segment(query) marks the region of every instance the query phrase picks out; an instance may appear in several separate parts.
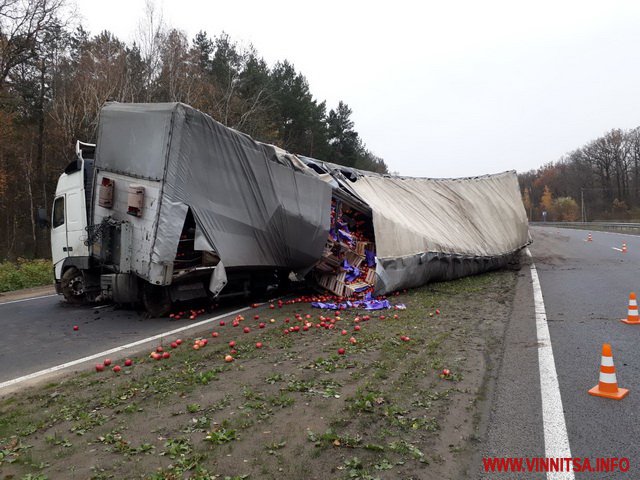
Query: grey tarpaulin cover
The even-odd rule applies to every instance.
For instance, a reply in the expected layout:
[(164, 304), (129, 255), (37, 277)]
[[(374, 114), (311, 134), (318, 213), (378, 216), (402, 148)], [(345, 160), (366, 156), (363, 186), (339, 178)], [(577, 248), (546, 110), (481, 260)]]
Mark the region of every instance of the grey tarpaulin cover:
[(329, 230), (331, 187), (303, 164), (291, 158), (275, 147), (254, 141), (248, 136), (226, 127), (199, 111), (181, 103), (147, 104), (130, 104), (110, 103), (101, 110), (97, 164), (98, 168), (162, 182), (157, 231), (151, 252), (151, 263), (167, 263), (174, 259), (187, 210), (191, 209), (196, 222), (196, 249), (215, 251), (226, 267), (286, 267), (290, 269), (310, 268), (320, 256)]
[(350, 186), (372, 210), (377, 258), (377, 292), (381, 293), (424, 284), (431, 280), (450, 279), (499, 267), (507, 263), (509, 257), (529, 243), (528, 222), (520, 194), (516, 173), (511, 171), (501, 174), (459, 179), (433, 179), (360, 175)]

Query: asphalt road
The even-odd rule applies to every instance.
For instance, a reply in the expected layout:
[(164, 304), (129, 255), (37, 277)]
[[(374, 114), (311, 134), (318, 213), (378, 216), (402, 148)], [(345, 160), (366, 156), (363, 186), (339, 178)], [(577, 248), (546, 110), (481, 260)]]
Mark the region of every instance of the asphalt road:
[[(537, 227), (532, 229), (533, 243), (530, 249), (537, 268), (544, 298), (572, 455), (576, 457), (628, 457), (632, 468), (626, 474), (576, 473), (576, 478), (640, 478), (640, 413), (640, 327), (623, 324), (618, 320), (626, 317), (629, 293), (634, 291), (640, 294), (640, 236), (592, 232), (593, 242), (586, 242), (587, 231)], [(619, 386), (630, 389), (628, 397), (619, 402), (590, 396), (586, 391), (598, 383), (601, 348), (604, 342), (611, 343)], [(625, 241), (629, 249), (626, 254), (612, 248), (620, 248)]]
[[(67, 305), (58, 295), (0, 304), (0, 327), (2, 331), (0, 338), (0, 383), (54, 366), (88, 356), (194, 323), (207, 318), (224, 314), (242, 307), (240, 303), (229, 303), (217, 309), (213, 313), (203, 314), (195, 320), (182, 320), (173, 321), (167, 318), (147, 318), (135, 311), (115, 309), (111, 306), (94, 308), (86, 306), (80, 307)], [(80, 328), (76, 331), (72, 330), (74, 325)]]

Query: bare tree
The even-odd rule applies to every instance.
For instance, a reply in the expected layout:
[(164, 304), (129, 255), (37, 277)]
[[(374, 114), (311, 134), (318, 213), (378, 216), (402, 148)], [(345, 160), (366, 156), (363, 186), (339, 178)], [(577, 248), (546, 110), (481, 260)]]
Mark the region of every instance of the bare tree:
[(59, 24), (59, 15), (65, 5), (65, 0), (0, 0), (0, 90), (2, 90), (8, 76), (13, 68), (37, 56), (37, 46), (48, 32)]
[(136, 42), (139, 48), (142, 59), (145, 65), (145, 84), (147, 95), (147, 101), (152, 101), (152, 88), (153, 84), (160, 74), (162, 66), (162, 52), (164, 41), (167, 35), (167, 28), (163, 18), (163, 11), (157, 9), (153, 0), (146, 0), (144, 17), (139, 22), (136, 34)]

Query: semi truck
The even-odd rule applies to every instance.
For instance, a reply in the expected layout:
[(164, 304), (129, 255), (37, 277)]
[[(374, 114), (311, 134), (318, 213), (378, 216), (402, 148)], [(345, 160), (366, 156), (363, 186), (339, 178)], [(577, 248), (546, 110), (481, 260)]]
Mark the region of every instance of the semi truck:
[(434, 179), (381, 175), (292, 154), (227, 127), (194, 108), (181, 103), (128, 104), (107, 103), (100, 111), (96, 144), (77, 142), (75, 157), (59, 177), (51, 215), (51, 242), (56, 291), (72, 304), (106, 299), (121, 304), (141, 304), (153, 316), (165, 314), (177, 300), (264, 292), (269, 285), (284, 282), (291, 276), (320, 278), (320, 284), (339, 294), (364, 290), (379, 294), (506, 266), (529, 243), (528, 224), (514, 171), (461, 179)]

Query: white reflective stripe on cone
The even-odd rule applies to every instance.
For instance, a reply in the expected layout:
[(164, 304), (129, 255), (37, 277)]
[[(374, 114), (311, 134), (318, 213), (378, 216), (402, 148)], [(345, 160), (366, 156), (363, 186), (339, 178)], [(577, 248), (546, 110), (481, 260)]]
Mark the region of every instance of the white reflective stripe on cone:
[(639, 305), (637, 303), (637, 299), (630, 299), (629, 302), (629, 306), (635, 306)]
[(613, 384), (617, 384), (616, 375), (615, 373), (606, 373), (600, 372), (600, 376), (599, 381), (603, 383)]
[(601, 366), (609, 367), (613, 367), (614, 366), (613, 357), (606, 356), (602, 356), (601, 359)]
[(637, 317), (638, 315), (638, 310), (628, 310), (628, 316), (633, 316)]

